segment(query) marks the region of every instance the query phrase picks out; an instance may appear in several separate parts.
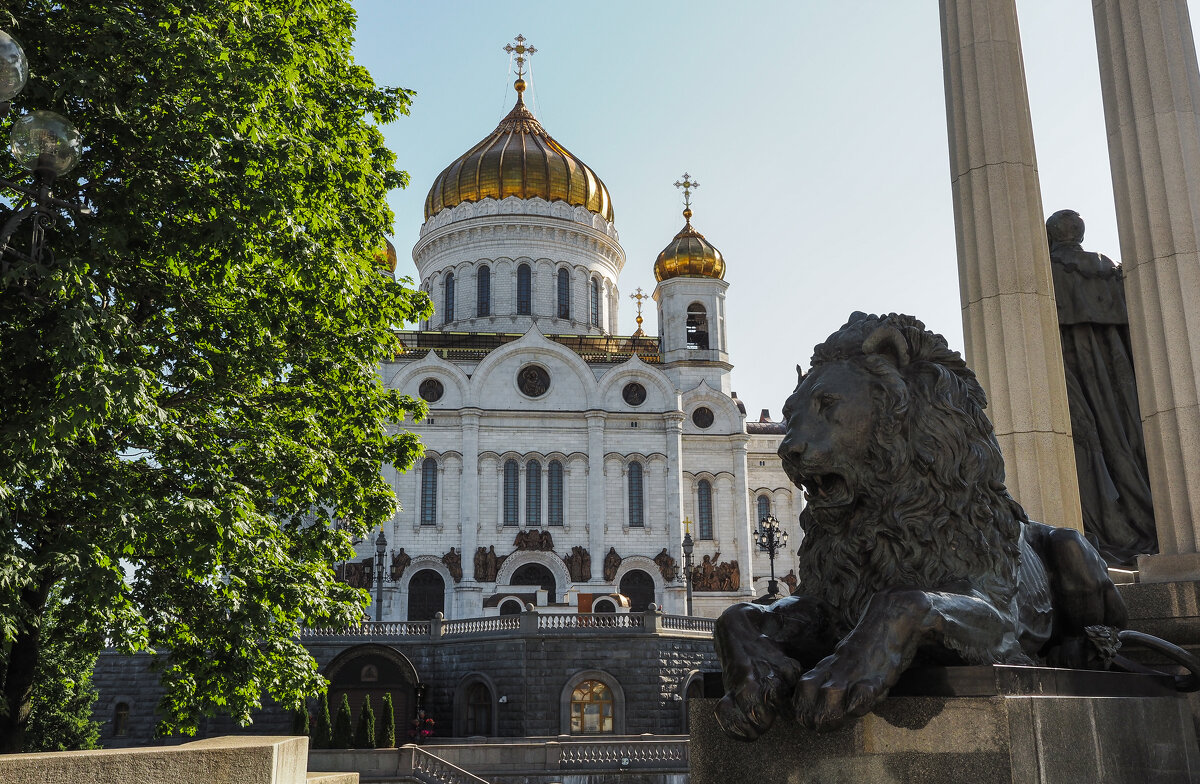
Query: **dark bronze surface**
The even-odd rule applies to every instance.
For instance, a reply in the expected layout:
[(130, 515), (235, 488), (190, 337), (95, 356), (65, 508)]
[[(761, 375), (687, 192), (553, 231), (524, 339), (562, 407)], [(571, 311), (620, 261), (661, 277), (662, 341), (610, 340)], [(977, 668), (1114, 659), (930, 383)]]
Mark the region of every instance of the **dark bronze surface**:
[(807, 727), (829, 731), (876, 708), (912, 664), (1000, 664), (1105, 669), (1116, 659), (1117, 630), (1126, 624), (1126, 611), (1100, 555), (1078, 531), (1031, 522), (1005, 487), (1003, 461), (976, 376), (944, 340), (911, 316), (854, 313), (846, 325), (814, 350), (811, 366), (783, 408), (788, 430), (778, 450), (788, 477), (804, 491), (808, 503), (799, 520), (805, 535), (798, 553), (800, 581), (793, 595), (767, 607), (742, 602), (729, 608), (717, 622), (715, 640), (727, 690), (716, 714), (726, 733), (750, 741), (769, 728), (778, 713), (789, 713)]

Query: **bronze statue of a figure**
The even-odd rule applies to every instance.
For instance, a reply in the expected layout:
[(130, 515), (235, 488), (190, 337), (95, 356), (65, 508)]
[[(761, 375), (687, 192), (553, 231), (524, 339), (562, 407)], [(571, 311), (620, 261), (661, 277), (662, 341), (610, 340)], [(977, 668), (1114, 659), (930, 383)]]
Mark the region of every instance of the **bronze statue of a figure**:
[(1085, 532), (1096, 536), (1101, 553), (1110, 564), (1130, 563), (1137, 555), (1157, 552), (1157, 541), (1134, 372), (1122, 269), (1104, 255), (1083, 250), (1084, 222), (1076, 211), (1062, 210), (1051, 215), (1046, 224), (1066, 377), (1068, 398)]
[(812, 364), (783, 408), (788, 430), (778, 450), (786, 471), (808, 500), (799, 520), (805, 535), (798, 553), (800, 580), (793, 595), (766, 607), (748, 603), (733, 605), (718, 619), (715, 638), (726, 691), (716, 715), (727, 734), (750, 741), (767, 729), (779, 712), (789, 712), (806, 726), (824, 731), (871, 710), (915, 660), (932, 664), (1036, 664), (1103, 668), (1114, 659), (1118, 630), (1126, 623), (1126, 611), (1100, 555), (1078, 531), (1032, 523), (1005, 487), (1003, 461), (976, 376), (944, 340), (911, 316), (853, 314), (844, 327), (815, 349)]

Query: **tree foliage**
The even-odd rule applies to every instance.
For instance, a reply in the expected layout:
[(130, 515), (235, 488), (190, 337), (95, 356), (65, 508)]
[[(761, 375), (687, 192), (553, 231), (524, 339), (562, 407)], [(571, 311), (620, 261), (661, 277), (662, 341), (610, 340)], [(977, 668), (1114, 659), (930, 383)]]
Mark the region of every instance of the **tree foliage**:
[(366, 749), (376, 748), (376, 717), (368, 694), (365, 698), (361, 708), (355, 732), (354, 743), (355, 748)]
[(335, 719), (331, 744), (331, 748), (339, 749), (352, 748), (353, 743), (351, 710), (347, 694), (344, 694)]
[(91, 679), (96, 656), (93, 652), (80, 651), (65, 643), (69, 637), (58, 632), (57, 625), (59, 615), (57, 597), (51, 594), (46, 622), (46, 643), (39, 659), (32, 694), (30, 718), (24, 741), (24, 751), (66, 751), (98, 748), (100, 724), (92, 719), (92, 708), (98, 696)]
[(396, 746), (396, 735), (395, 712), (391, 692), (386, 692), (382, 697), (382, 724), (378, 736), (378, 747), (385, 748), (392, 748)]
[[(335, 581), (330, 563), (351, 556), (350, 540), (393, 516), (395, 502), (380, 465), (409, 466), (419, 445), (396, 425), (421, 411), (418, 403), (383, 388), (376, 367), (399, 349), (393, 329), (428, 313), (428, 298), (396, 283), (376, 261), (392, 219), (384, 195), (407, 183), (374, 125), (407, 112), (409, 91), (378, 87), (350, 57), (354, 12), (345, 0), (16, 0), (0, 12), (0, 24), (22, 43), (30, 60), (31, 82), (14, 101), (14, 115), (37, 107), (59, 111), (78, 125), (87, 145), (81, 163), (55, 186), (58, 196), (76, 196), (92, 211), (48, 232), (55, 263), (11, 265), (0, 279), (0, 622), (4, 659), (0, 749), (11, 750), (25, 724), (50, 589), (62, 590), (62, 629), (80, 652), (111, 644), (126, 652), (155, 648), (165, 652), (160, 732), (194, 732), (201, 717), (224, 712), (245, 723), (265, 695), (293, 708), (325, 687), (297, 635), (303, 625), (357, 623), (366, 595)], [(0, 177), (23, 176), (5, 159)]]

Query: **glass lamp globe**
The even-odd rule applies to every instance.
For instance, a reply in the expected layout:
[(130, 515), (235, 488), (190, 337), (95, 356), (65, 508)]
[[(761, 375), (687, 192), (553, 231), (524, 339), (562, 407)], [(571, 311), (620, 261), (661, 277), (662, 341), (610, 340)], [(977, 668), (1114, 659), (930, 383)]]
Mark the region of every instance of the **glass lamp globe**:
[(70, 121), (58, 114), (44, 110), (35, 110), (14, 122), (10, 138), (12, 154), (19, 164), (30, 171), (48, 170), (57, 175), (63, 175), (78, 163), (82, 148), (82, 137)]
[(6, 33), (0, 30), (0, 102), (8, 101), (21, 92), (28, 78), (28, 61), (22, 48), (16, 40)]

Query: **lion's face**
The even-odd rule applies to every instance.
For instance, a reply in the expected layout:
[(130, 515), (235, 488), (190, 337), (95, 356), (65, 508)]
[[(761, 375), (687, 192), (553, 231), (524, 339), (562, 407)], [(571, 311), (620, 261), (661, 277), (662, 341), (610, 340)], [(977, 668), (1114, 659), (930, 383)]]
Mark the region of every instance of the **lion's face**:
[(793, 483), (804, 490), (807, 503), (812, 509), (835, 508), (849, 505), (859, 493), (864, 476), (864, 463), (869, 451), (875, 422), (871, 389), (876, 382), (869, 372), (849, 362), (835, 362), (820, 366), (805, 376), (785, 404), (783, 414), (787, 424), (786, 434), (778, 450), (786, 472)]

